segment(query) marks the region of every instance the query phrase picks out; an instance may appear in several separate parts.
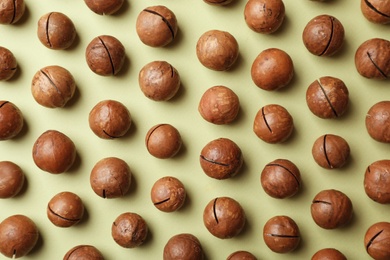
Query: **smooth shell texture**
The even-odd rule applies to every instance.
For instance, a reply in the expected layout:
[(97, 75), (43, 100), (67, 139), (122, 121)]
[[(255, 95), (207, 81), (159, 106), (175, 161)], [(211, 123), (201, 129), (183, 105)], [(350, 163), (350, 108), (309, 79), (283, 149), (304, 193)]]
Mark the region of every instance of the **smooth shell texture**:
[(350, 155), (350, 149), (349, 145), (345, 139), (339, 136), (331, 134), (327, 134), (317, 138), (312, 147), (312, 155), (316, 163), (320, 166), (327, 169), (331, 169), (340, 168), (345, 165)]
[(365, 172), (364, 181), (364, 188), (366, 193), (368, 197), (377, 202), (382, 204), (386, 204), (390, 203), (390, 160), (379, 160), (374, 162), (368, 166)]
[(12, 162), (8, 161), (1, 161), (0, 164), (0, 198), (10, 198), (15, 196), (19, 193), (23, 186), (25, 177), (23, 172), (21, 168), (16, 164)]
[(282, 24), (284, 20), (285, 16), (285, 8), (284, 4), (282, 0), (249, 0), (246, 5), (244, 11), (244, 18), (246, 23), (250, 29), (258, 33), (269, 34), (276, 32)]
[(145, 139), (145, 144), (147, 149), (150, 154), (157, 158), (164, 159), (170, 158), (176, 155), (179, 151), (181, 147), (182, 143), (181, 136), (179, 132), (176, 128), (169, 124), (159, 124), (152, 127), (147, 133)]
[(89, 7), (88, 8), (97, 14), (102, 15), (110, 15), (116, 13), (122, 6), (124, 2), (124, 0), (84, 0), (85, 4)]
[(82, 201), (79, 196), (71, 192), (60, 192), (53, 197), (49, 202), (47, 208), (47, 215), (49, 219), (55, 226), (62, 227), (69, 227), (79, 223), (84, 213), (84, 206)]
[(17, 69), (17, 63), (16, 59), (13, 54), (9, 49), (0, 46), (0, 81), (5, 81), (11, 79), (15, 73)]
[(381, 24), (386, 24), (390, 23), (390, 1), (388, 0), (361, 0), (361, 11), (365, 18), (374, 23)]
[(185, 188), (181, 181), (174, 177), (170, 176), (166, 176), (161, 178), (156, 181), (152, 187), (151, 192), (151, 199), (155, 207), (160, 210), (164, 212), (172, 212), (177, 210), (181, 208), (185, 201), (186, 197), (186, 193)]
[(70, 249), (66, 254), (63, 259), (64, 260), (104, 260), (104, 258), (101, 252), (95, 247), (91, 245), (79, 245)]
[(366, 116), (365, 123), (368, 134), (376, 141), (386, 143), (390, 143), (390, 101), (380, 101), (372, 106), (369, 110)]
[(311, 260), (347, 260), (347, 259), (344, 254), (342, 254), (339, 250), (332, 248), (325, 248), (318, 251), (312, 256)]
[(0, 141), (3, 140), (7, 140), (16, 137), (21, 131), (24, 125), (24, 121), (22, 113), (18, 107), (12, 103), (11, 102), (2, 100), (1, 102), (0, 100)]
[(204, 260), (204, 255), (203, 250), (200, 242), (197, 237), (191, 234), (187, 233), (183, 233), (172, 236), (164, 246), (163, 255), (163, 260), (180, 260), (184, 259), (189, 260)]
[(21, 18), (23, 15), (25, 11), (25, 4), (24, 0), (3, 0), (0, 5), (0, 24), (14, 24), (18, 22)]

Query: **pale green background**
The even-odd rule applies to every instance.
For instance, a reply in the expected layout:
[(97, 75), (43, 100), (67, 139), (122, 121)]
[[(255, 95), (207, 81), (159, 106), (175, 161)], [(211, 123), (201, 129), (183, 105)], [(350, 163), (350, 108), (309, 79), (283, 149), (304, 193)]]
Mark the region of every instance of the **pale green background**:
[[(27, 184), (20, 196), (0, 201), (0, 220), (14, 214), (24, 214), (35, 220), (41, 235), (38, 246), (24, 259), (62, 259), (67, 250), (78, 244), (91, 244), (100, 249), (106, 259), (161, 259), (164, 245), (171, 236), (184, 232), (192, 233), (199, 238), (208, 259), (224, 259), (234, 250), (249, 250), (260, 259), (309, 259), (319, 248), (336, 247), (350, 259), (370, 259), (364, 250), (363, 239), (366, 229), (376, 221), (390, 221), (390, 206), (377, 204), (366, 196), (363, 186), (363, 178), (366, 167), (375, 160), (389, 158), (389, 145), (376, 142), (367, 135), (364, 122), (367, 111), (375, 102), (388, 99), (390, 87), (388, 82), (365, 79), (357, 73), (354, 64), (354, 54), (359, 44), (372, 37), (389, 38), (389, 27), (368, 22), (361, 13), (359, 0), (336, 0), (325, 2), (302, 0), (285, 0), (286, 18), (280, 30), (272, 35), (261, 35), (250, 30), (245, 23), (243, 13), (246, 0), (238, 0), (226, 7), (209, 6), (200, 0), (127, 0), (120, 12), (112, 16), (100, 16), (89, 10), (82, 0), (26, 0), (27, 12), (17, 25), (0, 26), (0, 45), (9, 48), (18, 60), (19, 70), (12, 80), (0, 83), (0, 98), (16, 104), (24, 114), (26, 126), (16, 139), (0, 142), (0, 160), (10, 160), (20, 165), (26, 174)], [(59, 65), (69, 69), (77, 83), (77, 92), (70, 104), (61, 109), (47, 109), (36, 103), (30, 92), (31, 80), (36, 71), (47, 65)], [(68, 135), (75, 143), (78, 153), (77, 161), (69, 172), (55, 176), (42, 171), (33, 162), (31, 152), (33, 144), (37, 137), (48, 129), (56, 129)], [(328, 75), (341, 78), (350, 90), (350, 106), (345, 115), (335, 120), (319, 119), (310, 112), (306, 105), (305, 94), (308, 85), (319, 77)], [(263, 50), (272, 47), (280, 48), (290, 54), (296, 68), (293, 82), (285, 89), (275, 92), (267, 92), (256, 87), (250, 78), (250, 68), (255, 57)], [(200, 151), (207, 142), (220, 137), (230, 138), (241, 147), (246, 161), (241, 173), (233, 179), (220, 181), (209, 178), (201, 170), (198, 160)], [(133, 184), (130, 191), (124, 198), (105, 200), (94, 194), (89, 184), (89, 173), (97, 161), (107, 156), (116, 156), (125, 160), (133, 171)], [(242, 233), (236, 238), (224, 240), (213, 237), (203, 225), (202, 214), (207, 202), (218, 196), (229, 196), (240, 202), (247, 214), (247, 223)], [(135, 31), (135, 23), (138, 13), (145, 7), (158, 4), (165, 5), (176, 14), (179, 27), (178, 36), (172, 44), (163, 48), (153, 48), (142, 44)], [(229, 72), (212, 71), (200, 65), (195, 52), (196, 42), (200, 35), (210, 29), (228, 30), (237, 40), (240, 47), (240, 54), (236, 64)], [(333, 57), (316, 57), (306, 50), (301, 39), (303, 28), (312, 17), (323, 13), (335, 15), (345, 27), (345, 42), (341, 52)], [(177, 96), (168, 102), (154, 102), (144, 96), (138, 87), (138, 71), (147, 63), (154, 60), (166, 60), (176, 67), (181, 76), (182, 86)], [(339, 189), (351, 198), (354, 208), (354, 219), (346, 227), (334, 230), (324, 230), (314, 223), (310, 214), (311, 199), (322, 189)], [(132, 114), (133, 124), (128, 135), (116, 140), (101, 140), (88, 127), (88, 113), (96, 103), (104, 99), (113, 99), (124, 103)], [(122, 71), (116, 77), (101, 77), (90, 71), (84, 59), (85, 48), (92, 39), (102, 33), (117, 37), (126, 47), (127, 61)], [(276, 200), (265, 194), (259, 183), (260, 172), (267, 163), (278, 158), (284, 158), (293, 161), (301, 171), (303, 186), (301, 192), (290, 199)], [(213, 125), (203, 120), (196, 109), (203, 92), (210, 87), (219, 84), (227, 86), (236, 92), (241, 101), (241, 112), (234, 124), (222, 126)], [(295, 129), (290, 139), (282, 144), (267, 144), (256, 137), (252, 130), (254, 116), (261, 107), (275, 102), (288, 109), (294, 119)], [(36, 33), (38, 18), (51, 11), (63, 12), (73, 20), (78, 34), (75, 44), (69, 50), (57, 51), (48, 49), (39, 42)], [(262, 228), (266, 221), (276, 215), (288, 215), (296, 221), (300, 228), (302, 240), (298, 250), (288, 254), (276, 254), (267, 248), (262, 239)], [(315, 138), (327, 133), (338, 134), (350, 143), (351, 157), (346, 166), (338, 170), (326, 170), (319, 167), (311, 157), (311, 148)], [(79, 225), (68, 228), (57, 228), (46, 218), (46, 206), (51, 197), (62, 191), (73, 191), (85, 202), (86, 216)], [(184, 146), (175, 158), (163, 160), (149, 156), (144, 144), (144, 137), (149, 128), (158, 123), (171, 123), (181, 132)], [(162, 213), (152, 206), (149, 193), (152, 185), (159, 177), (173, 175), (183, 181), (188, 193), (188, 200), (182, 209), (174, 213)], [(139, 248), (123, 249), (111, 239), (111, 224), (118, 215), (127, 211), (135, 212), (144, 217), (150, 229), (147, 241)]]

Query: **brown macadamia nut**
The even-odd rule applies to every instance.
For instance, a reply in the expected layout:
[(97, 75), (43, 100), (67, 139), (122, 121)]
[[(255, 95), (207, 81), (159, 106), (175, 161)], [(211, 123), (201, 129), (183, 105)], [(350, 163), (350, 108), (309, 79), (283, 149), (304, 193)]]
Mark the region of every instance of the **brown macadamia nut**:
[(333, 229), (338, 228), (347, 224), (351, 220), (353, 213), (353, 208), (352, 203), (348, 196), (337, 190), (332, 189), (328, 190), (324, 190), (318, 193), (314, 198), (311, 205), (311, 215), (315, 223), (320, 227), (326, 229)]
[(371, 22), (379, 24), (386, 24), (390, 23), (390, 2), (387, 0), (361, 0), (361, 5), (360, 5), (362, 13), (363, 14), (365, 18)]
[(320, 166), (326, 169), (333, 169), (340, 168), (345, 165), (350, 155), (350, 148), (346, 140), (339, 136), (331, 134), (325, 134), (316, 139), (312, 147), (312, 155), (316, 163)]
[(95, 37), (88, 45), (86, 49), (85, 56), (87, 64), (92, 71), (97, 74), (101, 76), (110, 76), (118, 74), (122, 68), (125, 60), (125, 48), (121, 42), (116, 38), (112, 36), (108, 35), (100, 35), (102, 36)]
[(212, 5), (216, 5), (221, 6), (229, 4), (234, 0), (204, 0), (204, 2), (209, 4)]
[(74, 162), (76, 157), (76, 149), (75, 145), (71, 139), (67, 136), (59, 131), (53, 130), (48, 130), (39, 136), (35, 142), (32, 151), (33, 159), (36, 165), (42, 170), (53, 174), (57, 174), (65, 172), (70, 169)]
[(146, 239), (148, 234), (148, 228), (147, 224), (143, 218), (139, 215), (135, 213), (130, 212), (126, 212), (119, 215), (115, 220), (112, 225), (111, 232), (112, 237), (116, 243), (122, 247), (127, 248), (133, 248), (138, 247), (142, 245)]
[(231, 198), (227, 197), (217, 197), (209, 202), (206, 206), (203, 212), (203, 221), (205, 226), (209, 232), (213, 235), (218, 238), (223, 239), (231, 238), (236, 236), (242, 231), (244, 227), (246, 222), (246, 218), (245, 213), (243, 209), (239, 203), (235, 200)]
[(145, 139), (145, 144), (148, 151), (151, 155), (157, 158), (161, 159), (165, 159), (170, 158), (176, 155), (181, 148), (182, 142), (181, 136), (179, 132), (176, 128), (169, 124), (159, 124), (152, 127), (147, 133)]
[(84, 206), (82, 201), (79, 196), (71, 192), (61, 192), (52, 197), (47, 206), (47, 217), (55, 226), (60, 227), (70, 227), (79, 223), (83, 216), (84, 212)]
[(301, 186), (301, 177), (300, 172), (296, 165), (290, 161), (286, 159), (276, 159), (265, 166), (261, 173), (260, 181), (262, 186), (264, 190), (268, 195), (272, 197), (281, 199), (291, 197), (297, 193)]
[(390, 222), (378, 222), (371, 225), (367, 230), (365, 234), (364, 240), (364, 244), (367, 252), (373, 259), (382, 260), (390, 259)]
[(66, 49), (70, 47), (74, 41), (76, 37), (76, 30), (74, 25), (72, 21), (69, 17), (62, 13), (58, 12), (51, 12), (44, 15), (39, 19), (38, 24), (37, 34), (40, 41), (43, 45), (50, 49), (57, 50), (61, 50)]
[(22, 215), (12, 215), (3, 220), (0, 224), (0, 253), (9, 258), (17, 258), (22, 257), (28, 254), (35, 246), (38, 240), (39, 236), (38, 228), (33, 221), (29, 217)]
[(183, 233), (172, 236), (164, 246), (163, 255), (163, 260), (180, 260), (184, 259), (189, 260), (201, 260), (205, 259), (203, 250), (200, 242), (197, 237), (191, 234), (186, 233)]
[(241, 150), (236, 143), (229, 139), (225, 138), (218, 138), (206, 144), (202, 150), (199, 158), (201, 167), (202, 169), (209, 177), (217, 179), (225, 179), (233, 177), (238, 174), (243, 164), (243, 156)]
[(325, 14), (317, 16), (310, 20), (303, 30), (302, 38), (305, 46), (309, 52), (317, 56), (331, 56), (338, 52), (341, 48), (343, 44), (344, 40), (344, 28), (341, 22), (336, 18), (330, 15)]
[(24, 0), (4, 0), (1, 2), (0, 9), (0, 24), (13, 24), (19, 21), (23, 15), (25, 11), (25, 5)]
[(294, 73), (294, 69), (293, 62), (291, 58), (285, 51), (275, 48), (271, 48), (263, 51), (258, 55), (252, 64), (251, 71), (251, 75), (252, 79), (256, 86), (264, 90), (271, 91), (279, 89), (284, 87), (288, 85), (291, 81), (293, 77)]
[(231, 68), (236, 61), (238, 57), (239, 53), (239, 47), (238, 43), (234, 37), (229, 32), (218, 30), (209, 30), (201, 35), (197, 42), (196, 47), (196, 54), (201, 64), (207, 68), (212, 70), (219, 71), (225, 71)]
[(130, 189), (132, 173), (129, 166), (124, 160), (114, 157), (108, 157), (102, 159), (96, 163), (91, 172), (90, 177), (90, 184), (94, 192), (99, 196), (103, 198), (116, 198), (124, 196)]
[(238, 96), (231, 89), (224, 86), (214, 86), (205, 91), (201, 98), (198, 106), (198, 110), (202, 117), (207, 121), (211, 123), (219, 125), (224, 124), (228, 124), (234, 121), (239, 113), (240, 105)]
[(285, 8), (284, 4), (282, 0), (249, 0), (246, 5), (244, 11), (244, 15), (245, 21), (249, 28), (254, 31), (258, 33), (266, 34), (270, 34), (275, 32), (279, 29), (283, 22), (285, 17)]
[(19, 193), (23, 186), (25, 177), (23, 172), (21, 168), (16, 164), (12, 162), (8, 161), (1, 161), (0, 164), (0, 198), (11, 198), (15, 196)]
[(293, 219), (287, 216), (275, 216), (268, 220), (265, 224), (263, 228), (263, 238), (265, 243), (273, 252), (280, 253), (287, 253), (292, 251), (296, 249), (300, 242), (301, 238), (299, 227)]
[(379, 160), (374, 162), (368, 166), (365, 172), (364, 181), (364, 188), (366, 193), (368, 197), (377, 202), (383, 204), (390, 204), (390, 160)]
[(257, 258), (251, 253), (247, 251), (238, 251), (231, 253), (227, 258), (226, 260), (257, 260)]
[(184, 186), (180, 180), (174, 177), (167, 176), (161, 178), (156, 181), (152, 187), (151, 192), (151, 199), (155, 207), (160, 210), (164, 212), (172, 212), (177, 210), (181, 208), (185, 202), (186, 196), (186, 191)]
[(17, 63), (16, 59), (13, 54), (9, 49), (0, 46), (0, 81), (5, 81), (10, 79), (15, 73), (17, 69)]
[(101, 252), (95, 247), (91, 245), (79, 245), (70, 249), (65, 255), (63, 259), (64, 260), (104, 260), (104, 258)]
[(5, 140), (7, 140), (13, 138), (19, 134), (23, 127), (24, 123), (24, 121), (22, 113), (18, 107), (12, 103), (8, 101), (0, 101), (0, 141)]
[(59, 66), (48, 66), (41, 69), (34, 75), (31, 86), (31, 91), (34, 98), (39, 104), (45, 107), (51, 108), (64, 107), (68, 101), (72, 98), (75, 92), (76, 86), (75, 80), (70, 72), (64, 68)]
[(384, 80), (390, 77), (390, 41), (384, 39), (378, 38), (373, 38), (364, 42), (360, 45), (356, 51), (355, 56), (355, 65), (358, 72), (361, 76), (372, 79)]
[(293, 119), (287, 110), (283, 107), (279, 105), (275, 104), (271, 104), (263, 107), (258, 111), (255, 117), (253, 127), (254, 132), (259, 138), (268, 143), (280, 143), (286, 141), (290, 136), (294, 128)]
[(343, 115), (347, 109), (349, 101), (349, 92), (344, 82), (338, 78), (327, 76), (322, 77), (310, 84), (306, 92), (306, 102), (311, 112), (315, 115), (323, 119), (336, 118)]
[(369, 110), (366, 116), (365, 121), (366, 128), (369, 135), (376, 141), (386, 143), (390, 143), (390, 101), (380, 101), (372, 106)]
[(318, 251), (312, 256), (311, 260), (347, 260), (347, 259), (344, 254), (342, 254), (339, 250), (332, 248), (325, 248)]
[(122, 6), (124, 2), (124, 0), (84, 0), (85, 4), (87, 5), (90, 10), (97, 14), (102, 15), (110, 15), (116, 13)]
[(156, 101), (164, 101), (169, 100), (175, 96), (179, 89), (181, 84), (180, 77), (178, 72), (172, 65), (165, 61), (154, 61), (147, 64), (140, 70), (138, 79), (140, 88), (144, 95), (150, 99)]
[(103, 139), (110, 139), (119, 138), (123, 136), (127, 133), (131, 126), (132, 122), (131, 115), (128, 109), (121, 102), (113, 100), (104, 100), (101, 101), (93, 107), (89, 114), (89, 125), (92, 131), (99, 137)]
[(136, 31), (139, 38), (144, 44), (153, 47), (162, 47), (167, 45), (173, 41), (177, 34), (178, 29), (177, 20), (175, 15), (170, 9), (165, 6), (158, 5), (148, 7), (141, 11), (138, 16), (136, 22)]

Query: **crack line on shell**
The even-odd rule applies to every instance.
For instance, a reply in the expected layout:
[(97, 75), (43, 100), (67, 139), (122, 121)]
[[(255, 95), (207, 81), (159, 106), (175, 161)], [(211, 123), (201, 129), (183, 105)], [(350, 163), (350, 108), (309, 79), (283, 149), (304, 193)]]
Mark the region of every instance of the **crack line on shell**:
[(228, 164), (227, 164), (219, 162), (209, 159), (208, 159), (202, 155), (200, 155), (201, 159), (202, 159), (213, 164), (215, 164), (227, 167), (230, 165)]
[(322, 91), (327, 101), (330, 106), (332, 111), (336, 117), (340, 116), (337, 114), (337, 112), (333, 106), (323, 87), (320, 80), (317, 80), (318, 83), (320, 88)]
[(325, 54), (328, 50), (331, 44), (333, 36), (334, 30), (334, 18), (332, 17), (330, 17), (331, 27), (331, 29), (332, 27), (331, 32), (328, 43), (327, 44), (323, 51), (319, 56), (321, 56)]
[(40, 72), (47, 78), (52, 86), (56, 89), (57, 93), (59, 93), (61, 96), (62, 94), (61, 92), (56, 85), (49, 76), (49, 75), (42, 70)]
[(380, 73), (384, 78), (387, 78), (386, 74), (384, 73), (374, 61), (372, 58), (370, 53), (368, 51), (367, 54), (368, 57), (375, 67)]
[(161, 201), (154, 203), (154, 205), (159, 205), (164, 203), (170, 200), (170, 198), (166, 198), (168, 199), (165, 199)]
[(331, 205), (332, 203), (325, 201), (317, 200), (313, 200), (312, 204), (313, 203), (320, 203), (324, 204)]
[(73, 219), (64, 217), (56, 213), (49, 207), (47, 208), (49, 209), (51, 213), (60, 218), (67, 221), (76, 222), (80, 220), (79, 218)]
[(284, 166), (280, 164), (275, 163), (271, 163), (266, 165), (267, 167), (270, 166), (276, 166), (281, 167), (290, 173), (294, 178), (298, 185), (299, 187), (301, 184), (299, 180), (298, 180), (297, 176), (295, 176), (291, 170)]
[(10, 23), (11, 25), (14, 21), (16, 16), (16, 1), (18, 0), (14, 0), (13, 3), (13, 15)]
[(174, 31), (171, 25), (167, 19), (163, 16), (157, 12), (151, 10), (145, 9), (143, 10), (146, 12), (150, 12), (148, 13), (154, 14), (160, 16), (163, 21), (168, 27), (171, 33), (172, 38), (173, 40), (175, 36)]
[(286, 238), (299, 238), (299, 236), (295, 235), (285, 235), (271, 234), (267, 234), (267, 236), (277, 237)]
[(324, 155), (327, 162), (330, 168), (334, 168), (333, 167), (328, 157), (327, 151), (326, 148), (326, 139), (327, 135), (324, 135), (323, 144)]
[(116, 74), (115, 73), (115, 68), (113, 62), (112, 57), (110, 53), (108, 48), (102, 39), (99, 36), (99, 39), (101, 43), (105, 49), (109, 57), (110, 65), (111, 65), (112, 75)]
[(384, 13), (381, 12), (377, 9), (367, 0), (365, 0), (366, 5), (375, 12), (383, 16), (390, 18), (390, 15), (388, 15)]
[(50, 18), (53, 13), (50, 13), (48, 16), (46, 23), (46, 29), (45, 27), (46, 31), (46, 38), (48, 43), (51, 49), (52, 45), (50, 41), (49, 32), (49, 22)]
[(109, 134), (104, 130), (103, 129), (103, 133), (107, 135), (109, 137), (115, 139), (113, 138), (117, 138), (119, 137), (113, 136)]
[(214, 201), (213, 207), (213, 211), (214, 217), (218, 225), (219, 221), (216, 213), (216, 204), (218, 199), (217, 197)]
[(6, 104), (10, 102), (9, 101), (6, 101), (0, 105), (0, 109), (1, 108)]
[(154, 131), (155, 131), (160, 127), (165, 125), (167, 124), (161, 124), (157, 126), (156, 126), (150, 133), (147, 137), (146, 144), (147, 144), (146, 146), (148, 151), (150, 152), (149, 148), (149, 144), (148, 146), (150, 138), (152, 135)]
[(262, 109), (262, 115), (265, 123), (269, 131), (272, 133), (272, 130), (267, 121), (265, 116), (264, 107)]
[(382, 230), (380, 231), (372, 237), (369, 241), (366, 246), (366, 251), (368, 251), (368, 249), (376, 238), (385, 230)]

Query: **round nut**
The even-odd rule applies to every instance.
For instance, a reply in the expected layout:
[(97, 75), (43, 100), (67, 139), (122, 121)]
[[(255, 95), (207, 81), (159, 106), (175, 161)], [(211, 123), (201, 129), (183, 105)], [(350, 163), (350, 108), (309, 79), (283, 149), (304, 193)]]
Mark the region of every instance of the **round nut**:
[(53, 197), (49, 202), (47, 208), (47, 216), (54, 225), (58, 227), (69, 227), (79, 223), (84, 213), (84, 206), (82, 201), (79, 196), (71, 192), (60, 192)]
[(204, 92), (201, 98), (198, 106), (198, 110), (202, 117), (207, 121), (214, 124), (220, 125), (224, 124), (228, 124), (234, 121), (239, 113), (240, 105), (238, 96), (234, 93), (231, 89), (224, 86), (213, 86)]
[(332, 248), (325, 248), (318, 251), (312, 256), (311, 260), (330, 260), (328, 259), (337, 260), (347, 260), (347, 259), (344, 254), (342, 254), (339, 250)]
[(283, 107), (279, 105), (275, 104), (271, 104), (263, 107), (258, 111), (255, 117), (253, 127), (254, 132), (259, 138), (268, 143), (280, 143), (286, 141), (290, 136), (294, 128), (293, 119), (287, 110)]
[(164, 247), (163, 254), (163, 260), (178, 260), (182, 259), (195, 260), (201, 260), (205, 259), (203, 250), (200, 242), (197, 237), (191, 234), (186, 233), (182, 233), (173, 236), (170, 238)]
[[(13, 54), (9, 49), (0, 46), (0, 81), (5, 81), (10, 79), (15, 73), (17, 69), (17, 63), (16, 59)], [(0, 18), (1, 20), (1, 16), (0, 14)]]
[(87, 63), (90, 69), (95, 73), (101, 76), (110, 76), (118, 74), (122, 68), (125, 60), (125, 49), (122, 43), (116, 38), (112, 36), (108, 35), (100, 35), (102, 36), (95, 37), (88, 45), (86, 49), (85, 55)]
[(369, 135), (376, 141), (386, 143), (390, 143), (390, 101), (380, 101), (372, 106), (369, 110), (366, 116), (365, 121), (366, 128)]
[(23, 15), (25, 11), (25, 5), (24, 0), (4, 0), (1, 2), (0, 9), (0, 24), (14, 24), (18, 22), (21, 18)]
[(62, 13), (56, 12), (51, 12), (44, 15), (39, 19), (38, 24), (37, 34), (40, 41), (43, 45), (50, 49), (57, 50), (61, 50), (66, 49), (70, 47), (74, 41), (76, 37), (76, 31), (75, 27), (73, 23), (69, 17)]
[(84, 0), (85, 4), (87, 5), (90, 10), (97, 14), (102, 15), (110, 15), (116, 13), (122, 6), (124, 2), (124, 0), (108, 0), (110, 1), (104, 0)]
[(311, 214), (314, 221), (317, 225), (325, 229), (334, 229), (345, 225), (351, 220), (353, 213), (353, 208), (352, 203), (348, 196), (337, 190), (331, 189), (329, 190), (324, 190), (318, 193), (314, 198), (311, 205)]
[(252, 79), (256, 86), (264, 90), (271, 91), (279, 89), (284, 87), (288, 85), (291, 81), (293, 77), (294, 73), (293, 61), (289, 55), (285, 51), (275, 48), (271, 48), (263, 51), (258, 55), (252, 64), (251, 71), (251, 75)]
[(367, 252), (372, 258), (377, 259), (390, 259), (390, 248), (388, 243), (390, 236), (390, 222), (378, 222), (371, 225), (367, 230), (365, 234), (364, 240), (364, 244)]
[(368, 166), (365, 172), (364, 181), (364, 188), (366, 193), (368, 197), (377, 202), (383, 204), (390, 204), (390, 160), (380, 160), (374, 162)]
[(361, 0), (361, 5), (360, 5), (362, 13), (366, 19), (370, 21), (371, 22), (379, 24), (386, 24), (390, 23), (390, 7), (389, 2), (388, 0), (384, 1), (380, 0)]
[(196, 46), (196, 54), (198, 59), (202, 65), (209, 69), (217, 71), (225, 71), (231, 68), (236, 61), (238, 57), (239, 53), (239, 47), (237, 42), (233, 35), (225, 31), (215, 30), (211, 30), (202, 34), (198, 40)]
[(331, 134), (326, 134), (317, 138), (312, 147), (312, 155), (316, 163), (320, 166), (326, 169), (331, 169), (340, 168), (345, 165), (349, 157), (350, 153), (350, 148), (346, 140), (339, 136)]
[(0, 198), (10, 198), (15, 196), (19, 193), (23, 186), (25, 177), (23, 172), (21, 168), (16, 164), (12, 162), (8, 161), (1, 161), (0, 164)]
[(303, 42), (308, 51), (313, 54), (317, 56), (331, 56), (338, 52), (341, 48), (343, 44), (344, 40), (344, 28), (340, 21), (336, 18), (330, 15), (319, 15), (310, 20), (304, 29), (302, 36)]
[(231, 253), (227, 258), (226, 260), (257, 260), (257, 258), (251, 253), (247, 251), (238, 251)]
[(19, 134), (23, 127), (24, 123), (24, 121), (22, 113), (18, 107), (12, 103), (8, 101), (0, 101), (0, 141), (3, 140), (7, 140), (13, 138)]
[(73, 97), (76, 88), (76, 84), (72, 75), (69, 71), (62, 67), (58, 66), (47, 66), (38, 71), (34, 76), (32, 82), (31, 87), (31, 91), (34, 98), (36, 102), (45, 107), (52, 108), (60, 107), (64, 107), (69, 100)]
[(322, 77), (310, 84), (306, 92), (306, 102), (311, 112), (315, 115), (323, 119), (336, 118), (343, 115), (347, 109), (349, 101), (349, 92), (346, 86), (343, 81), (337, 78), (326, 76), (327, 77)]
[(101, 101), (93, 107), (89, 114), (89, 125), (92, 131), (99, 137), (103, 139), (111, 139), (123, 137), (127, 133), (131, 126), (132, 122), (131, 115), (128, 109), (121, 103), (117, 101), (113, 100), (104, 100)]
[(33, 159), (36, 165), (42, 170), (50, 173), (57, 174), (62, 173), (70, 169), (74, 162), (76, 157), (76, 148), (73, 142), (69, 137), (62, 133), (58, 131), (54, 130), (48, 130), (39, 136), (35, 142), (32, 151)]
[(212, 5), (216, 5), (221, 6), (229, 4), (234, 0), (204, 0), (205, 3)]
[(245, 21), (249, 28), (256, 32), (264, 34), (269, 34), (273, 33), (279, 29), (283, 22), (285, 17), (285, 8), (284, 4), (282, 0), (249, 0), (246, 5), (244, 11), (244, 15)]
[(180, 77), (178, 72), (172, 65), (165, 61), (154, 61), (145, 65), (140, 71), (138, 79), (140, 88), (144, 95), (150, 99), (156, 101), (165, 101), (170, 99), (174, 97), (178, 91), (180, 87)]
[(95, 247), (91, 245), (79, 245), (70, 249), (65, 255), (63, 259), (66, 260), (88, 260), (86, 259), (95, 260), (104, 260), (104, 258), (101, 252)]
[(186, 193), (184, 185), (177, 178), (169, 176), (160, 178), (156, 181), (152, 187), (151, 192), (151, 199), (155, 207), (160, 210), (164, 212), (172, 212), (177, 210), (181, 208), (185, 201), (186, 197)]
[(157, 158), (163, 159), (170, 158), (176, 155), (180, 149), (182, 144), (181, 136), (179, 132), (176, 128), (169, 124), (159, 124), (152, 127), (147, 133), (145, 139), (145, 144), (148, 151), (151, 155)]
[(171, 10), (164, 6), (159, 5), (157, 6), (151, 6), (146, 8), (140, 12), (137, 18), (136, 23), (136, 31), (140, 40), (146, 45), (153, 47), (162, 47), (167, 45), (173, 41), (177, 34), (178, 29), (177, 20), (175, 14)]
[(243, 158), (241, 150), (238, 145), (229, 139), (225, 138), (220, 138), (212, 141), (205, 145), (201, 152), (199, 160), (202, 169), (209, 177), (217, 179), (225, 179), (230, 178), (234, 176), (238, 173), (241, 168), (243, 164)]
[(111, 234), (115, 242), (122, 247), (127, 248), (133, 248), (138, 247), (142, 245), (146, 239), (148, 234), (148, 228), (147, 224), (143, 218), (139, 215), (135, 213), (130, 212), (126, 212), (119, 215), (115, 220), (112, 225)]

